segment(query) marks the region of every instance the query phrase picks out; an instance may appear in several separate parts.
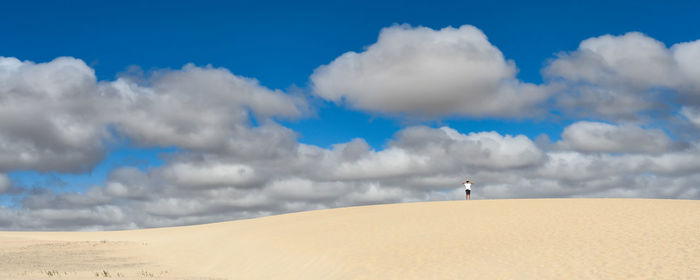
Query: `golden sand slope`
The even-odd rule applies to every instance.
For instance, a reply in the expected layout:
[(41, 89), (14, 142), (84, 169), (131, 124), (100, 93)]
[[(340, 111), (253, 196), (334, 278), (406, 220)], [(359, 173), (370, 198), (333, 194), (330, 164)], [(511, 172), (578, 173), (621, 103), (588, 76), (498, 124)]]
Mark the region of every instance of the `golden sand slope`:
[(96, 279), (106, 277), (129, 279), (406, 279), (700, 279), (700, 201), (625, 199), (533, 199), (516, 200), (453, 201), (366, 206), (306, 212), (254, 219), (195, 226), (131, 231), (83, 233), (0, 232), (0, 279)]

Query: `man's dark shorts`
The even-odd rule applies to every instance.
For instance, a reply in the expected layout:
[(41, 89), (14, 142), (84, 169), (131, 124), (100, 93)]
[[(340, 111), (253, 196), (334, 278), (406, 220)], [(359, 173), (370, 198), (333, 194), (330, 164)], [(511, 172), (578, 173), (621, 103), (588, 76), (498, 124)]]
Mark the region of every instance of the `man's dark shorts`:
[(471, 194), (470, 193), (470, 190), (465, 190), (467, 195)]

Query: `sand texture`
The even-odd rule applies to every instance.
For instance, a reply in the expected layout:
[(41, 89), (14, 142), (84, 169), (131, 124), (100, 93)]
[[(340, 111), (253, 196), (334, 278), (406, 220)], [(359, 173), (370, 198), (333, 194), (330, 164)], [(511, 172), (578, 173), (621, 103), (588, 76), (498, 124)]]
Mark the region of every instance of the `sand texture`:
[(453, 201), (379, 205), (304, 212), (253, 219), (194, 226), (111, 232), (0, 232), (0, 279), (219, 279), (700, 279), (700, 201), (632, 199), (525, 199), (515, 200)]

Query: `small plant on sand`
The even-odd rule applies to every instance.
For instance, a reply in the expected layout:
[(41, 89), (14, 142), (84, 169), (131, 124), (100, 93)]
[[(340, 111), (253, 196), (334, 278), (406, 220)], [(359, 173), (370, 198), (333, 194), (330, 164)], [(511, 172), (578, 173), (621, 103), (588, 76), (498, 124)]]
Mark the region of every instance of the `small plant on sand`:
[(111, 277), (111, 275), (108, 271), (104, 270), (103, 271), (102, 273), (98, 272), (95, 273), (95, 276), (98, 277)]
[(154, 277), (153, 273), (147, 272), (149, 271), (142, 270), (139, 274), (144, 277)]
[(46, 272), (48, 276), (52, 277), (53, 276), (58, 276), (59, 274), (59, 272), (55, 270), (50, 270), (52, 271), (48, 271)]

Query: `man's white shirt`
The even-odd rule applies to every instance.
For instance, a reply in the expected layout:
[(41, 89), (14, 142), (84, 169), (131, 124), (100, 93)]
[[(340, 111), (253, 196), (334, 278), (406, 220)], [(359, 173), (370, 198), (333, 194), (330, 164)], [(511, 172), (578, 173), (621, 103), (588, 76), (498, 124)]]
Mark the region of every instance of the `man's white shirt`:
[(467, 190), (471, 190), (471, 183), (464, 183), (464, 185), (466, 189)]

